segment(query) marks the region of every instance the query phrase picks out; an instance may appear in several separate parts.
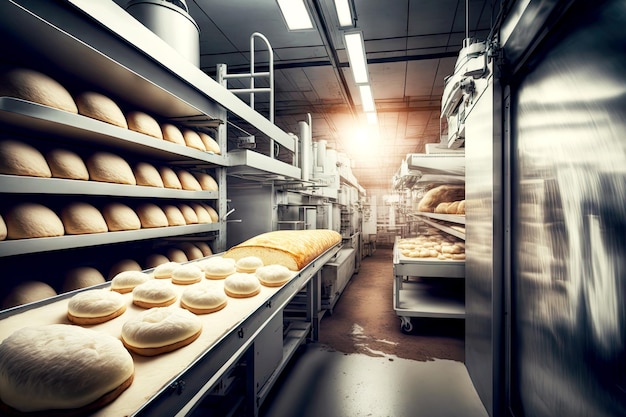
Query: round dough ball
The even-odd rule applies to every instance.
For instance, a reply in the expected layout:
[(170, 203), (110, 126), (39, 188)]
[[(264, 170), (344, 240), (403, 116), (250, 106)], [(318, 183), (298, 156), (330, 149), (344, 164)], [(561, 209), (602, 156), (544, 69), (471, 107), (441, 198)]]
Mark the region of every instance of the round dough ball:
[(163, 166), (158, 168), (163, 183), (165, 188), (176, 189), (182, 189), (182, 185), (178, 177), (174, 171), (168, 167)]
[(124, 271), (142, 271), (140, 264), (136, 261), (132, 259), (122, 259), (111, 266), (108, 276), (110, 280), (111, 279), (120, 273)]
[(198, 133), (196, 131), (186, 128), (188, 129), (183, 129), (182, 133), (185, 141), (186, 146), (192, 148), (197, 149), (203, 151), (207, 151)]
[(200, 204), (196, 203), (190, 203), (191, 208), (194, 210), (198, 219), (198, 223), (201, 224), (205, 224), (212, 223), (212, 218), (211, 216), (205, 207)]
[(61, 216), (66, 233), (76, 235), (80, 234), (101, 233), (107, 232), (108, 230), (107, 224), (103, 216), (98, 209), (90, 204), (82, 202), (74, 202), (62, 209)]
[(218, 185), (214, 178), (210, 175), (206, 173), (200, 172), (194, 172), (193, 174), (197, 180), (203, 190), (208, 191), (218, 191)]
[(170, 262), (169, 261), (169, 257), (168, 259), (165, 255), (156, 253), (156, 254), (147, 255), (145, 263), (147, 269), (155, 268), (164, 263)]
[(133, 304), (143, 308), (165, 307), (174, 303), (177, 298), (177, 293), (171, 283), (163, 280), (150, 280), (137, 286), (132, 290)]
[(51, 324), (43, 326), (27, 326), (13, 333), (0, 344), (0, 372), (3, 376), (0, 380), (0, 399), (8, 406), (25, 413), (37, 412), (37, 415), (64, 415), (63, 410), (74, 415), (86, 415), (111, 402), (132, 383), (134, 374), (134, 360), (118, 338), (102, 332), (68, 324)]
[(264, 266), (263, 261), (259, 258), (255, 256), (246, 256), (248, 257), (243, 257), (237, 260), (236, 263), (237, 272), (254, 273), (258, 268)]
[(56, 291), (47, 283), (40, 281), (26, 281), (14, 287), (3, 301), (2, 309), (6, 309), (21, 305), (40, 301), (57, 295)]
[(264, 285), (270, 287), (278, 287), (283, 285), (287, 282), (294, 276), (293, 272), (283, 265), (274, 264), (272, 265), (268, 265), (257, 268), (255, 274), (263, 286)]
[(113, 319), (123, 314), (126, 310), (126, 302), (124, 296), (117, 292), (111, 291), (107, 289), (94, 289), (80, 292), (71, 297), (68, 303), (67, 318), (73, 323), (81, 325), (90, 325), (103, 323)]
[(9, 65), (0, 67), (0, 96), (14, 97), (36, 103), (77, 114), (78, 110), (74, 100), (66, 88), (57, 81), (49, 76), (38, 71), (26, 68), (14, 67)]
[(197, 224), (198, 222), (198, 218), (196, 213), (189, 205), (185, 204), (179, 204), (178, 207), (183, 215), (187, 224)]
[(152, 203), (145, 203), (140, 205), (136, 208), (136, 212), (140, 219), (142, 228), (148, 228), (167, 227), (169, 223), (167, 218), (163, 210), (156, 205)]
[(199, 282), (203, 279), (204, 275), (203, 271), (197, 265), (191, 264), (184, 264), (176, 268), (172, 273), (172, 283), (182, 285), (187, 285)]
[(223, 309), (227, 304), (227, 297), (223, 289), (219, 286), (213, 285), (209, 282), (204, 282), (194, 284), (186, 288), (181, 295), (181, 307), (186, 309), (196, 314), (209, 314)]
[(122, 328), (122, 341), (128, 349), (138, 354), (146, 356), (153, 356), (178, 349), (191, 343), (198, 338), (202, 330), (202, 323), (199, 318), (188, 310), (171, 307), (157, 307), (145, 311), (125, 323)]
[(216, 280), (223, 279), (230, 275), (234, 274), (236, 271), (236, 266), (232, 259), (220, 257), (210, 257), (202, 263), (206, 279)]
[(169, 259), (173, 262), (183, 263), (189, 261), (185, 254), (181, 249), (175, 248), (171, 248), (167, 250), (166, 254), (168, 259)]
[(75, 100), (79, 114), (126, 129), (128, 126), (124, 114), (115, 102), (110, 98), (100, 93), (90, 91), (86, 91), (76, 95)]
[(185, 140), (182, 133), (179, 128), (172, 124), (168, 123), (162, 123), (161, 127), (163, 139), (170, 142), (182, 145), (186, 145)]
[(156, 266), (153, 272), (153, 277), (157, 279), (164, 279), (171, 278), (174, 270), (180, 266), (180, 263), (167, 261)]
[(224, 290), (227, 295), (234, 298), (245, 298), (254, 296), (259, 294), (261, 288), (259, 279), (254, 274), (237, 272), (226, 277), (224, 281)]
[(102, 213), (109, 231), (137, 230), (141, 228), (141, 222), (137, 214), (132, 208), (124, 204), (116, 202), (113, 202), (103, 206)]
[(52, 177), (52, 173), (46, 160), (39, 150), (32, 146), (20, 141), (8, 139), (0, 141), (0, 174), (40, 177), (47, 178)]
[(81, 180), (89, 180), (89, 173), (85, 163), (79, 155), (74, 152), (64, 149), (57, 148), (51, 150), (46, 153), (46, 159), (51, 172), (52, 176), (57, 178)]
[(7, 236), (7, 227), (5, 222), (1, 215), (0, 216), (0, 241), (5, 240)]
[(176, 173), (184, 190), (198, 191), (202, 191), (202, 187), (200, 185), (198, 181), (190, 172), (183, 170), (177, 170)]
[(202, 258), (204, 256), (202, 252), (197, 246), (192, 243), (188, 242), (183, 242), (178, 245), (181, 250), (183, 250), (189, 261), (194, 260)]
[(169, 226), (181, 226), (187, 224), (185, 219), (180, 209), (173, 205), (163, 205), (163, 210), (168, 220)]
[(128, 128), (131, 130), (160, 139), (163, 139), (163, 135), (159, 124), (153, 117), (146, 113), (139, 111), (132, 111), (127, 113), (126, 118), (128, 124)]
[(90, 179), (94, 181), (132, 185), (136, 185), (136, 180), (129, 164), (120, 156), (107, 152), (96, 152), (88, 158), (86, 163), (89, 173)]
[(204, 132), (198, 132), (199, 135), (206, 149), (206, 151), (211, 152), (218, 155), (221, 153), (219, 145), (215, 139), (208, 134)]
[(126, 270), (117, 274), (111, 281), (111, 290), (121, 293), (126, 293), (130, 292), (137, 286), (151, 279), (150, 275), (143, 272), (139, 271)]
[(201, 251), (204, 257), (205, 256), (209, 256), (213, 254), (213, 253), (208, 243), (200, 241), (193, 242)]
[(164, 188), (164, 184), (160, 174), (158, 170), (152, 165), (148, 163), (144, 162), (138, 162), (134, 167), (133, 171), (136, 181), (137, 185)]
[(7, 226), (7, 239), (18, 239), (62, 236), (65, 232), (63, 223), (54, 211), (40, 204), (32, 203), (22, 203), (15, 206), (7, 212), (5, 219)]
[(80, 267), (76, 267), (71, 269), (66, 272), (62, 288), (62, 292), (68, 292), (101, 284), (107, 281), (106, 280), (99, 270), (93, 267), (82, 266)]

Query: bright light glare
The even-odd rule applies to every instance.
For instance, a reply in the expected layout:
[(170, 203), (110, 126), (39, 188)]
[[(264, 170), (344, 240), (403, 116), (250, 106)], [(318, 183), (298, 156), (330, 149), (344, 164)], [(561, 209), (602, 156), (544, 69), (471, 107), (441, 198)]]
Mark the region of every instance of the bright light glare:
[(364, 112), (375, 112), (375, 105), (370, 85), (360, 85), (359, 87), (361, 96), (361, 100)]
[(351, 12), (349, 4), (349, 0), (334, 0), (336, 10), (340, 26), (342, 27), (351, 26), (353, 25), (353, 21)]
[(367, 120), (369, 124), (377, 124), (377, 113), (375, 112), (367, 112), (366, 114)]
[(313, 25), (310, 17), (303, 0), (276, 0), (279, 6), (289, 29), (294, 30), (312, 29)]
[(364, 46), (361, 32), (351, 32), (345, 34), (345, 44), (347, 51), (348, 57), (353, 74), (355, 83), (359, 84), (368, 82), (368, 78), (367, 63), (365, 55)]

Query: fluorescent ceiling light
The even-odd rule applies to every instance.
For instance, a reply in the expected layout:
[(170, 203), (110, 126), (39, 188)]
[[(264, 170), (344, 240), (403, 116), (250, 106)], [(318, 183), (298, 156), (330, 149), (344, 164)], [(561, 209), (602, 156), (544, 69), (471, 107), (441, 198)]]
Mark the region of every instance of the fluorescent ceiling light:
[(353, 26), (353, 20), (349, 0), (334, 0), (336, 10), (340, 27)]
[(366, 113), (367, 121), (370, 124), (377, 124), (377, 113), (375, 112), (368, 112)]
[(313, 24), (303, 0), (276, 0), (287, 25), (290, 30), (298, 30), (313, 29)]
[(362, 105), (364, 112), (375, 112), (375, 105), (370, 85), (359, 85), (360, 92)]
[(347, 32), (344, 36), (349, 62), (354, 76), (355, 83), (359, 84), (368, 82), (368, 75), (367, 64), (362, 34), (361, 32)]

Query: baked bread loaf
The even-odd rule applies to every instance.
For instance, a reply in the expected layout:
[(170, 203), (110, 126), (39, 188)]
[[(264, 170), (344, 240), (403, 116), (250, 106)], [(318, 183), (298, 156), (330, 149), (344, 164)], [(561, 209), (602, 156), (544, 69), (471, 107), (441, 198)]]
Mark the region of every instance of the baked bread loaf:
[(153, 277), (157, 279), (164, 279), (171, 278), (173, 271), (181, 264), (177, 262), (167, 261), (156, 266), (153, 272)]
[(53, 177), (66, 179), (83, 180), (89, 180), (89, 173), (84, 161), (79, 155), (74, 152), (64, 149), (57, 148), (47, 152), (45, 157)]
[(446, 214), (449, 206), (451, 204), (448, 202), (442, 202), (437, 205), (434, 211), (434, 213), (442, 214)]
[(294, 271), (301, 269), (327, 250), (342, 241), (341, 235), (333, 230), (318, 229), (316, 230), (283, 230), (264, 233), (251, 238), (229, 249), (223, 256), (237, 260), (249, 256), (255, 256), (261, 259), (265, 265), (278, 264), (283, 265)]
[(21, 283), (13, 288), (5, 298), (4, 297), (2, 308), (6, 309), (25, 304), (27, 304), (43, 300), (57, 295), (56, 291), (47, 283), (40, 281), (27, 281)]
[(106, 322), (115, 318), (123, 314), (126, 310), (126, 302), (124, 296), (117, 292), (106, 289), (94, 289), (80, 292), (71, 297), (68, 303), (68, 307), (67, 316), (70, 322), (81, 325), (92, 325)]
[(202, 262), (202, 267), (204, 271), (205, 276), (207, 279), (216, 280), (224, 279), (228, 276), (236, 272), (236, 266), (234, 260), (229, 258), (225, 258), (217, 256), (209, 258)]
[(135, 287), (151, 279), (153, 279), (146, 273), (139, 271), (126, 270), (121, 272), (114, 276), (111, 282), (111, 290), (118, 292), (123, 294), (131, 292)]
[(133, 259), (122, 259), (111, 266), (108, 276), (110, 280), (111, 279), (121, 272), (126, 271), (142, 271), (141, 265)]
[(160, 174), (158, 170), (152, 165), (148, 163), (144, 162), (136, 163), (133, 169), (133, 173), (135, 177), (137, 185), (164, 188), (164, 184)]
[(183, 242), (178, 245), (178, 247), (182, 250), (183, 250), (188, 260), (195, 260), (203, 257), (204, 256), (202, 252), (197, 246), (190, 242)]
[(69, 270), (65, 273), (64, 280), (62, 288), (62, 292), (68, 292), (97, 285), (102, 284), (106, 281), (104, 277), (99, 270), (93, 267), (85, 266), (79, 266), (81, 267), (76, 267)]
[(206, 150), (206, 151), (214, 153), (219, 155), (221, 153), (219, 145), (215, 139), (208, 134), (204, 132), (198, 132), (199, 136), (203, 143)]
[(208, 282), (202, 282), (188, 287), (182, 292), (180, 304), (182, 308), (184, 308), (195, 314), (209, 314), (223, 309), (227, 304), (227, 297), (223, 290), (220, 286), (212, 285)]
[(461, 200), (457, 208), (457, 213), (455, 214), (464, 215), (465, 213), (465, 206), (466, 202), (465, 200)]
[(202, 270), (197, 265), (191, 264), (185, 264), (179, 266), (173, 270), (172, 275), (172, 283), (182, 285), (186, 285), (193, 284), (199, 282), (204, 278), (204, 274)]
[(198, 203), (189, 203), (190, 207), (194, 210), (198, 219), (198, 223), (201, 224), (207, 224), (212, 223), (212, 217), (204, 206)]
[(18, 239), (48, 237), (61, 236), (65, 233), (63, 223), (56, 213), (47, 207), (40, 204), (24, 202), (12, 207), (6, 214), (5, 219), (7, 227), (7, 239)]
[(189, 205), (185, 204), (178, 204), (178, 208), (179, 208), (186, 222), (186, 224), (197, 224), (198, 222), (198, 218), (196, 213)]
[(202, 323), (197, 316), (187, 310), (170, 306), (153, 308), (143, 312), (123, 325), (121, 337), (124, 344), (128, 349), (140, 355), (147, 356), (153, 356), (172, 351), (178, 349), (191, 343), (198, 338), (202, 330)]
[(465, 197), (465, 187), (462, 185), (440, 185), (426, 192), (418, 204), (417, 211), (426, 212), (434, 212), (438, 205), (443, 202), (448, 202), (448, 203), (464, 199)]
[(195, 241), (194, 243), (201, 251), (204, 257), (212, 255), (213, 253), (208, 243), (200, 241)]
[(236, 266), (237, 272), (253, 273), (259, 268), (263, 266), (264, 264), (262, 259), (256, 256), (245, 256), (247, 257), (239, 258), (236, 262)]
[(36, 103), (77, 114), (78, 110), (73, 98), (66, 88), (57, 81), (49, 76), (38, 71), (26, 68), (4, 65), (0, 67), (0, 96), (4, 96), (17, 98)]
[(224, 291), (229, 297), (238, 298), (245, 298), (252, 297), (260, 293), (261, 287), (259, 279), (253, 274), (236, 272), (237, 273), (232, 274), (225, 278), (224, 283)]
[(62, 209), (61, 217), (66, 234), (76, 235), (80, 234), (103, 233), (108, 231), (107, 224), (103, 216), (97, 208), (90, 204), (83, 202), (73, 202)]
[(137, 286), (132, 290), (133, 304), (143, 308), (165, 307), (175, 303), (178, 294), (170, 282), (163, 280), (158, 280), (150, 280)]
[(174, 171), (168, 167), (162, 166), (158, 168), (158, 169), (162, 179), (165, 188), (176, 189), (182, 189), (182, 185), (178, 177)]
[(283, 285), (291, 279), (294, 275), (294, 273), (286, 267), (282, 265), (266, 265), (260, 267), (256, 269), (255, 274), (261, 283), (263, 285), (269, 287), (279, 287)]
[(179, 128), (172, 124), (168, 123), (162, 123), (161, 127), (163, 139), (167, 141), (185, 146), (186, 145), (185, 140), (182, 133)]
[(200, 172), (194, 172), (193, 174), (200, 185), (202, 190), (209, 191), (218, 191), (218, 185), (214, 178), (210, 175), (206, 173)]
[(152, 203), (144, 203), (137, 206), (136, 211), (141, 223), (142, 228), (148, 228), (167, 227), (169, 223), (167, 218), (165, 214), (161, 208), (156, 205)]
[(215, 223), (219, 221), (219, 216), (217, 212), (214, 208), (209, 205), (205, 203), (201, 203), (203, 207), (205, 207), (211, 217), (213, 223)]
[(123, 113), (116, 103), (110, 98), (100, 93), (89, 91), (85, 91), (76, 95), (75, 100), (78, 109), (78, 113), (82, 115), (126, 129), (128, 127), (126, 119)]
[(186, 225), (186, 221), (180, 209), (173, 205), (163, 205), (163, 210), (165, 214), (168, 221), (168, 226), (181, 226)]
[(91, 180), (101, 182), (136, 185), (136, 180), (129, 164), (120, 156), (107, 152), (96, 152), (87, 159), (86, 163), (89, 174)]
[(0, 399), (9, 409), (7, 414), (31, 413), (24, 415), (43, 416), (73, 416), (90, 414), (114, 400), (132, 383), (134, 374), (134, 365), (132, 357), (117, 338), (105, 333), (73, 325), (61, 324), (25, 327), (13, 333), (0, 344)]
[(206, 151), (204, 144), (199, 135), (196, 131), (186, 128), (182, 132), (185, 142), (186, 146), (192, 148), (197, 149), (202, 151)]
[(46, 160), (39, 150), (30, 145), (20, 141), (10, 139), (0, 140), (0, 174), (4, 174), (24, 176), (28, 176), (49, 178), (53, 176)]
[(0, 241), (5, 240), (7, 237), (7, 227), (5, 222), (2, 216), (0, 214)]
[(163, 139), (163, 135), (159, 124), (153, 117), (146, 113), (139, 111), (131, 111), (126, 114), (126, 119), (129, 129), (134, 131), (140, 133), (154, 137), (159, 139)]
[(137, 230), (141, 228), (141, 222), (136, 212), (130, 207), (124, 204), (116, 202), (112, 202), (105, 205), (102, 210), (102, 213), (109, 231)]
[(155, 253), (147, 256), (145, 261), (146, 269), (148, 269), (155, 268), (164, 263), (169, 262), (169, 260), (165, 255), (157, 253)]
[(181, 249), (175, 248), (169, 248), (166, 252), (166, 254), (167, 258), (174, 262), (183, 263), (187, 262), (189, 261), (185, 253)]
[(177, 170), (176, 173), (184, 190), (198, 191), (202, 191), (202, 188), (197, 179), (189, 172), (185, 170)]

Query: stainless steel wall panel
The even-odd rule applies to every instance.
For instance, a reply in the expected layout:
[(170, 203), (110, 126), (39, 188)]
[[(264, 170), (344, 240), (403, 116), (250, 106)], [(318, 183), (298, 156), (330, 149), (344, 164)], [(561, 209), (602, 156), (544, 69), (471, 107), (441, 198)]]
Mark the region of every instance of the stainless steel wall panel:
[(512, 86), (512, 170), (511, 381), (511, 410), (516, 417), (581, 416), (605, 417), (626, 415), (626, 177), (626, 57), (626, 2), (619, 0), (595, 2), (576, 2), (525, 65), (526, 74), (517, 76)]

